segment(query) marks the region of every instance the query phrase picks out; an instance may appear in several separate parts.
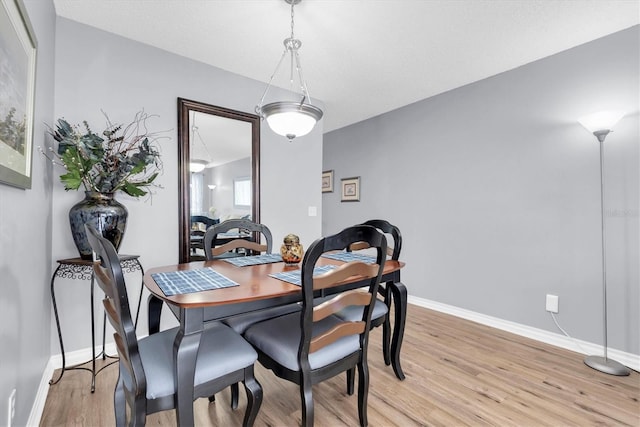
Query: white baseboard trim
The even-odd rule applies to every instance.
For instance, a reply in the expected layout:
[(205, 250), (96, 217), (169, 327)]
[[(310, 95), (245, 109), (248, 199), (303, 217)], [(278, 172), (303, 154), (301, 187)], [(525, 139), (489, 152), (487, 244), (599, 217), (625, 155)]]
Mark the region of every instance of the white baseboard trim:
[(29, 427), (38, 427), (41, 419), (49, 389), (49, 380), (51, 379), (55, 369), (51, 358), (50, 358), (44, 370), (29, 416), (26, 426)]
[[(66, 353), (65, 362), (66, 367), (88, 362), (92, 359), (93, 355), (90, 347)], [(56, 354), (51, 357), (50, 361), (53, 365), (54, 370), (62, 367), (62, 354)], [(105, 350), (108, 355), (115, 355), (117, 352), (114, 342), (105, 344)], [(96, 348), (95, 352), (96, 356), (100, 354), (102, 350), (101, 346)]]
[[(27, 427), (39, 427), (50, 385), (49, 382), (52, 378), (55, 370), (62, 368), (62, 354), (57, 354), (51, 356), (43, 372), (41, 379), (27, 423)], [(92, 352), (90, 347), (66, 353), (65, 362), (66, 367), (68, 367), (90, 361), (92, 357)], [(105, 350), (109, 355), (113, 355), (117, 353), (116, 348), (114, 343), (106, 343)], [(96, 355), (102, 351), (101, 347), (96, 349)], [(87, 380), (90, 381), (90, 375)]]
[[(564, 335), (489, 316), (468, 310), (413, 296), (408, 296), (408, 302), (415, 305), (451, 315), (509, 332), (572, 351), (584, 354), (593, 355), (602, 355), (604, 351), (603, 346), (573, 338), (569, 338)], [(633, 354), (610, 348), (608, 348), (608, 357), (619, 362), (628, 367), (636, 371), (640, 371), (640, 355)]]

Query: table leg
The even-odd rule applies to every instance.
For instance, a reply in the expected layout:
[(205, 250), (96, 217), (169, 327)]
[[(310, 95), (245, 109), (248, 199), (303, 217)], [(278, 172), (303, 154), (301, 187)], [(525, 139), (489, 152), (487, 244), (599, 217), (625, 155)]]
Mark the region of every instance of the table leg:
[(405, 377), (400, 364), (400, 352), (403, 338), (406, 319), (407, 301), (407, 290), (404, 284), (400, 282), (394, 282), (390, 284), (388, 291), (392, 291), (395, 315), (392, 340), (391, 343), (391, 363), (397, 378), (403, 381)]
[(149, 335), (159, 332), (160, 328), (160, 321), (163, 301), (152, 294), (148, 297), (148, 331)]
[(144, 287), (144, 270), (141, 264), (137, 258), (136, 261), (140, 270), (142, 279), (141, 284), (138, 302), (136, 314), (135, 318), (134, 329), (138, 330), (137, 329), (137, 327), (138, 319), (140, 311), (142, 298)]
[(194, 426), (193, 401), (195, 368), (197, 356), (203, 326), (204, 308), (180, 310), (180, 328), (176, 336), (174, 346), (174, 364), (175, 376), (177, 384), (175, 402), (176, 400), (176, 409), (177, 425), (182, 426)]
[(66, 361), (62, 335), (59, 317), (58, 313), (54, 287), (55, 279), (60, 269), (61, 265), (59, 264), (54, 273), (51, 279), (50, 288), (51, 295), (54, 312), (58, 335), (61, 352), (62, 360), (62, 368), (60, 371), (59, 377), (55, 380), (50, 380), (49, 383), (51, 385), (58, 383), (61, 379), (65, 371)]

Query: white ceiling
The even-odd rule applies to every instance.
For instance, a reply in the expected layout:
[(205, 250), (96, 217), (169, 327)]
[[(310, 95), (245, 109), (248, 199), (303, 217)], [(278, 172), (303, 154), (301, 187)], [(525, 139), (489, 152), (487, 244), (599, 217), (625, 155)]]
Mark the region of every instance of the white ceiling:
[[(321, 99), (325, 103), (324, 132), (331, 131), (414, 102), (511, 69), (640, 23), (640, 0), (303, 0), (295, 9), (295, 35), (303, 42), (300, 52), (304, 74), (312, 98)], [(273, 72), (283, 50), (282, 40), (290, 34), (290, 7), (282, 0), (53, 0), (58, 15), (258, 80), (266, 82)], [(256, 104), (262, 94), (256, 92)]]

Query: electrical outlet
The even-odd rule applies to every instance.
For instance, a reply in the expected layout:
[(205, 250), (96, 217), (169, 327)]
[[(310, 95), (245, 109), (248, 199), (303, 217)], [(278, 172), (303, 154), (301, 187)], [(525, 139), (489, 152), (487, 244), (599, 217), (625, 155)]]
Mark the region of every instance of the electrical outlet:
[(546, 311), (548, 311), (554, 313), (558, 313), (559, 311), (559, 297), (555, 295), (547, 294), (546, 297)]
[(7, 419), (7, 427), (11, 427), (15, 413), (15, 405), (16, 389), (13, 389), (10, 394), (8, 402)]

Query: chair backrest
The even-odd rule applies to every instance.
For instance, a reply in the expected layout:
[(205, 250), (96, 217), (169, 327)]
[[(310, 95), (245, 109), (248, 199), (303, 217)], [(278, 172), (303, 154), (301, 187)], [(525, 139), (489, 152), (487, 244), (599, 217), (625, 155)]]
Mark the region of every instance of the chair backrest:
[[(366, 347), (375, 297), (377, 293), (385, 263), (387, 248), (385, 235), (372, 226), (358, 225), (345, 229), (337, 234), (316, 240), (309, 248), (302, 262), (302, 291), (303, 297), (301, 319), (302, 334), (298, 354), (300, 367), (308, 366), (308, 355), (334, 342), (343, 337), (356, 334), (360, 336), (360, 348), (366, 358)], [(313, 276), (316, 263), (324, 253), (337, 250), (344, 250), (356, 242), (364, 242), (371, 248), (376, 248), (376, 261), (372, 264), (366, 264), (361, 261), (350, 262), (321, 275)], [(313, 324), (351, 305), (365, 306), (362, 319), (355, 322), (345, 321), (337, 325), (330, 330), (313, 337)], [(363, 289), (352, 290), (339, 293), (332, 298), (314, 307), (314, 298), (319, 292), (337, 285), (353, 275), (368, 279), (368, 288), (365, 292)]]
[[(206, 230), (212, 226), (220, 222), (219, 219), (213, 219), (206, 216), (197, 215), (193, 215), (190, 217), (191, 227), (191, 235), (198, 235), (203, 236)], [(199, 224), (205, 225), (203, 227), (197, 226)]]
[(119, 356), (120, 366), (128, 371), (134, 390), (144, 393), (146, 389), (146, 379), (138, 349), (138, 343), (134, 324), (132, 320), (124, 277), (117, 253), (112, 244), (106, 239), (91, 225), (85, 225), (89, 243), (98, 260), (93, 262), (93, 267), (95, 279), (105, 295), (103, 303), (106, 314), (115, 331), (114, 338)]
[[(362, 225), (369, 225), (375, 227), (384, 233), (392, 236), (394, 241), (392, 246), (387, 246), (387, 255), (391, 257), (392, 260), (398, 260), (399, 258), (402, 247), (402, 236), (398, 227), (385, 220), (376, 219), (363, 222)], [(364, 242), (357, 242), (349, 246), (348, 251), (360, 250), (368, 248), (368, 245)]]
[[(273, 240), (271, 232), (265, 225), (256, 223), (246, 219), (230, 219), (210, 227), (205, 234), (204, 239), (204, 248), (207, 261), (213, 259), (222, 254), (240, 248), (260, 252), (272, 253)], [(225, 238), (225, 243), (221, 244), (219, 235), (223, 233), (228, 233), (233, 230), (237, 230), (238, 235), (243, 237), (235, 238)], [(259, 243), (259, 233), (264, 237), (265, 244)]]

